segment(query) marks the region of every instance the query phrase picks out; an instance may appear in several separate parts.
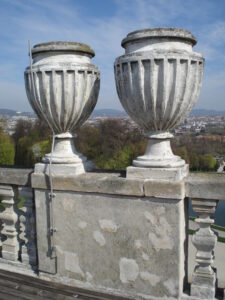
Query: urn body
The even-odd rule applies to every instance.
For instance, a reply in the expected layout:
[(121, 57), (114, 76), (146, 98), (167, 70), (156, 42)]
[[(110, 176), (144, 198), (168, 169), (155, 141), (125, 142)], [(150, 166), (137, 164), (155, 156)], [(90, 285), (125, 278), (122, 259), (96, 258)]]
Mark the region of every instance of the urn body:
[[(25, 71), (25, 86), (28, 99), (33, 109), (39, 118), (47, 122), (55, 134), (55, 147), (53, 151), (52, 158), (53, 163), (69, 164), (84, 163), (85, 159), (81, 154), (77, 153), (72, 140), (73, 136), (72, 133), (82, 125), (91, 114), (96, 104), (98, 96), (100, 84), (100, 74), (98, 68), (91, 63), (91, 59), (94, 55), (93, 51), (88, 45), (72, 42), (52, 42), (35, 45), (32, 50), (33, 63), (31, 67), (27, 67)], [(44, 156), (44, 162), (50, 162), (50, 153)]]
[(169, 131), (171, 130), (185, 118), (194, 106), (199, 96), (202, 81), (204, 60), (201, 54), (192, 51), (192, 47), (196, 44), (196, 39), (190, 32), (181, 29), (165, 28), (157, 28), (155, 29), (148, 29), (132, 32), (122, 41), (122, 45), (125, 49), (125, 54), (117, 58), (114, 65), (115, 77), (117, 92), (122, 105), (127, 113), (144, 131), (149, 140), (145, 155), (142, 156), (133, 161), (133, 166), (148, 167), (164, 167), (168, 168), (182, 166), (185, 162), (173, 154), (170, 145), (170, 140), (173, 136)]

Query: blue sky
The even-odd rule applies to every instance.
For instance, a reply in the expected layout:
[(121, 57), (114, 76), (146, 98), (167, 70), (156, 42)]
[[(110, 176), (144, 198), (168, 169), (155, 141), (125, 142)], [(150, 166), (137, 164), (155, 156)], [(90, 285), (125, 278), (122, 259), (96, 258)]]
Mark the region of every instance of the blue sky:
[(124, 49), (120, 46), (121, 40), (131, 31), (143, 28), (154, 27), (176, 27), (189, 29), (197, 38), (198, 42), (195, 51), (201, 52), (206, 60), (205, 71), (202, 90), (196, 108), (225, 110), (225, 0), (219, 0), (100, 0), (0, 0), (0, 97), (0, 108), (8, 108), (25, 111), (31, 110), (26, 97), (23, 78), (23, 72), (28, 63), (28, 49), (27, 42), (29, 38), (33, 44), (42, 42), (58, 40), (67, 40), (87, 43), (96, 51), (96, 57), (92, 60), (99, 68), (101, 72), (101, 88), (97, 108), (109, 108), (122, 109), (116, 93), (113, 70), (113, 63), (116, 57), (122, 54)]

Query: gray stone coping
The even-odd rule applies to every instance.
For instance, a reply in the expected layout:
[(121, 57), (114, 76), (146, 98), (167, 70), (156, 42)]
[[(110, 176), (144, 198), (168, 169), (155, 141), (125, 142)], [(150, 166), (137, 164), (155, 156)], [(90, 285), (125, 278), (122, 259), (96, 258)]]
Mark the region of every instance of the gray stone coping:
[(30, 176), (33, 171), (33, 169), (15, 168), (4, 167), (0, 167), (0, 184), (5, 184), (23, 186), (30, 186), (31, 182), (31, 176)]
[(51, 42), (47, 42), (47, 43), (36, 44), (32, 49), (32, 54), (35, 55), (40, 53), (52, 51), (75, 52), (79, 52), (87, 54), (93, 57), (95, 56), (95, 52), (93, 51), (89, 45), (81, 43), (75, 42), (55, 41)]
[(190, 32), (188, 30), (177, 28), (147, 28), (145, 29), (139, 30), (129, 33), (126, 38), (123, 39), (121, 43), (122, 47), (126, 48), (126, 44), (131, 42), (140, 40), (148, 38), (162, 38), (175, 39), (186, 40), (186, 41), (191, 43), (193, 46), (196, 45), (197, 41), (196, 37)]
[[(186, 197), (205, 199), (225, 200), (225, 174), (213, 173), (190, 173), (188, 177), (183, 180), (162, 180), (158, 179), (154, 180), (150, 179), (130, 179), (123, 177), (118, 173), (92, 172), (76, 176), (53, 176), (53, 188), (56, 190), (64, 190), (80, 192), (87, 192), (134, 196), (149, 197), (156, 197), (168, 199), (180, 199)], [(34, 173), (32, 176), (32, 187), (35, 188), (44, 189), (49, 188), (49, 180), (48, 176), (41, 173)]]
[[(185, 196), (184, 187), (184, 181), (172, 181), (174, 182), (145, 179), (129, 179), (122, 177), (120, 173), (106, 173), (90, 172), (81, 175), (75, 176), (53, 176), (52, 181), (54, 190), (64, 191), (87, 192), (108, 194), (117, 195), (145, 197), (156, 197), (168, 199), (181, 199)], [(50, 188), (48, 175), (41, 173), (32, 173), (32, 187), (38, 189), (48, 189)]]
[(193, 198), (205, 199), (216, 200), (225, 200), (225, 174), (223, 173), (202, 173), (198, 172), (200, 173), (190, 173), (187, 179), (185, 184), (186, 196)]
[[(168, 180), (134, 179), (128, 179), (121, 175), (123, 173), (103, 172), (90, 172), (76, 176), (53, 176), (53, 187), (55, 190), (66, 191), (101, 193), (116, 195), (122, 195), (144, 197), (158, 197), (168, 199), (180, 199), (186, 196), (187, 197), (203, 199), (225, 200), (225, 174), (221, 173), (190, 173), (188, 177), (184, 180)], [(33, 169), (27, 169), (0, 167), (0, 184), (16, 185), (21, 186), (29, 186), (32, 184), (32, 188), (43, 189), (49, 189), (49, 179), (48, 175), (41, 173), (33, 173)]]

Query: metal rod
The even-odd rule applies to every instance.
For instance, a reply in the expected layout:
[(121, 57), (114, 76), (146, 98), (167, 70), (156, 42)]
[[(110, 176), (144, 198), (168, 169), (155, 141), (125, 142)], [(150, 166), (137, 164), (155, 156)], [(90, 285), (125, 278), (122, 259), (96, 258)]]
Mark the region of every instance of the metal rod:
[[(53, 152), (55, 144), (55, 134), (53, 128), (45, 116), (44, 117), (45, 119), (52, 131), (53, 136), (52, 139), (51, 155), (50, 156), (49, 169), (50, 189), (49, 197), (50, 203), (50, 208), (49, 212), (50, 216), (50, 233), (51, 253), (51, 258), (56, 258), (55, 233), (56, 231), (54, 224), (54, 215), (53, 208), (54, 210), (53, 203), (53, 199), (55, 195), (53, 187), (52, 174), (52, 160)], [(33, 92), (33, 96), (36, 104), (37, 103), (38, 104), (34, 82), (34, 79), (32, 65), (32, 57), (31, 44), (29, 39), (28, 42), (30, 60), (30, 67), (31, 83)]]

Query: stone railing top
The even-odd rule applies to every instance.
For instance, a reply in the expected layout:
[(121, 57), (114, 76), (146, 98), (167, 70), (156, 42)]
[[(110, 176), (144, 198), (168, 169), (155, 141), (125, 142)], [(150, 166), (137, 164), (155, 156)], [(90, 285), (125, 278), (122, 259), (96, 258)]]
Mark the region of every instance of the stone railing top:
[[(53, 189), (61, 191), (67, 191), (100, 193), (116, 195), (134, 196), (145, 197), (156, 197), (168, 199), (182, 199), (185, 195), (185, 187), (183, 181), (164, 181), (145, 179), (128, 179), (123, 177), (121, 173), (116, 173), (91, 172), (83, 174), (76, 176), (53, 176)], [(49, 178), (47, 175), (43, 175), (43, 173), (34, 173), (32, 176), (32, 188), (43, 189), (49, 188)]]
[(6, 167), (0, 167), (0, 184), (6, 184), (24, 186), (28, 186), (31, 184), (31, 180), (30, 176), (33, 171), (33, 169), (16, 168)]
[[(212, 199), (221, 200), (225, 199), (225, 175), (216, 173), (192, 173), (187, 177), (185, 181), (175, 181), (143, 179), (127, 179), (120, 173), (91, 172), (76, 176), (53, 176), (53, 188), (56, 190), (64, 191), (87, 192), (99, 193), (148, 197), (156, 197), (168, 199), (180, 199), (186, 196), (189, 197), (204, 199)], [(49, 180), (48, 176), (41, 173), (34, 173), (32, 176), (32, 187), (35, 188), (44, 189), (49, 188)]]
[[(61, 191), (65, 191), (101, 193), (110, 194), (141, 197), (156, 197), (168, 199), (180, 199), (186, 196), (187, 197), (203, 199), (225, 200), (225, 174), (217, 173), (190, 173), (188, 177), (183, 181), (175, 181), (143, 179), (128, 179), (121, 173), (103, 172), (90, 172), (76, 176), (53, 176), (53, 189)], [(28, 186), (32, 184), (32, 188), (43, 189), (49, 189), (49, 176), (42, 173), (33, 173), (33, 169), (25, 169), (0, 167), (0, 184), (16, 185), (23, 186)]]
[(225, 174), (221, 173), (190, 173), (190, 174), (186, 180), (186, 196), (193, 198), (207, 199), (216, 200), (225, 200)]

